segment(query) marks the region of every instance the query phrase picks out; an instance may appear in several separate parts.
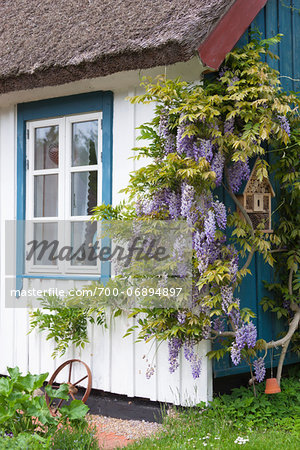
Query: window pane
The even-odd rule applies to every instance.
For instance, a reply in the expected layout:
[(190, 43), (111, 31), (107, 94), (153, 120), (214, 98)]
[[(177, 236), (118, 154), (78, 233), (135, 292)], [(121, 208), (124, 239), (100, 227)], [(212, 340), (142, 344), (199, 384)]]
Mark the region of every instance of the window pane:
[(71, 206), (71, 215), (74, 216), (92, 215), (92, 210), (97, 204), (97, 171), (91, 171), (87, 172), (82, 172), (72, 173), (71, 184), (71, 193), (72, 197)]
[(37, 242), (36, 249), (33, 255), (34, 263), (36, 265), (57, 265), (57, 259), (53, 259), (58, 253), (56, 249), (57, 248), (58, 230), (58, 223), (38, 223), (34, 225), (34, 238)]
[(59, 129), (58, 125), (54, 126), (37, 128), (35, 130), (35, 137), (34, 150), (35, 158), (34, 166), (35, 170), (48, 169), (58, 168), (59, 151), (59, 147), (58, 140)]
[(97, 250), (97, 222), (72, 222), (71, 225), (71, 239), (72, 253), (74, 256), (71, 261), (71, 266), (91, 266), (95, 267), (97, 264), (97, 255), (99, 250)]
[(72, 124), (72, 166), (95, 165), (99, 162), (97, 161), (98, 149), (98, 120), (93, 120), (95, 121), (80, 122)]
[(40, 176), (34, 176), (34, 217), (57, 217), (58, 213), (58, 175), (44, 175)]

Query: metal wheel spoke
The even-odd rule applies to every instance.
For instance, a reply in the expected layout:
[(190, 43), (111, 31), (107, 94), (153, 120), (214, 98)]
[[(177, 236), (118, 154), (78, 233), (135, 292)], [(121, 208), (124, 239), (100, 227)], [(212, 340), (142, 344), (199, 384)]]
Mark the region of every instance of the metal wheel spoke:
[(87, 378), (88, 378), (88, 375), (85, 376), (76, 382), (72, 384), (74, 385), (72, 386), (75, 386), (82, 381)]
[(70, 365), (69, 369), (69, 373), (68, 382), (72, 381), (71, 380), (71, 376), (72, 366), (73, 362), (71, 362)]
[(57, 412), (57, 411), (60, 407), (62, 404), (64, 400), (65, 399), (61, 399), (56, 407), (55, 412)]

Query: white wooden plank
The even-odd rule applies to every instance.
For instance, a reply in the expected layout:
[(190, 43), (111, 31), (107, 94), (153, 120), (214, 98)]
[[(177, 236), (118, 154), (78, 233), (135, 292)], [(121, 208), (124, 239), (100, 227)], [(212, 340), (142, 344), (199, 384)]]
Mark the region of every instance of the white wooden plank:
[(134, 142), (133, 136), (134, 132), (133, 126), (134, 122), (133, 115), (134, 108), (129, 102), (124, 99), (128, 96), (128, 91), (114, 92), (114, 98), (113, 145), (113, 204), (118, 204), (126, 196), (120, 193), (120, 190), (126, 187), (129, 182), (129, 175), (133, 168), (133, 163), (132, 159), (128, 159), (131, 155), (131, 150), (133, 146)]
[(133, 368), (132, 338), (130, 337), (122, 338), (131, 324), (128, 318), (124, 314), (112, 321), (112, 333), (111, 337), (112, 341), (112, 345), (111, 349), (112, 355), (111, 368), (112, 366), (111, 377), (111, 392), (128, 395), (132, 395), (133, 388), (132, 384)]
[[(5, 259), (6, 241), (5, 237), (6, 233), (5, 224), (5, 220), (13, 220), (15, 217), (15, 142), (14, 138), (15, 122), (15, 118), (14, 107), (10, 107), (0, 110), (0, 246), (1, 250), (0, 257), (0, 343), (0, 373), (7, 374), (6, 367), (12, 367), (17, 363), (14, 350), (15, 346), (15, 334), (14, 330), (15, 318), (15, 311), (11, 308), (6, 308), (5, 275)], [(12, 281), (14, 286), (14, 279)]]
[(190, 363), (185, 360), (182, 353), (182, 362), (181, 369), (182, 367), (181, 392), (181, 404), (187, 406), (191, 406), (201, 402), (202, 401), (207, 402), (208, 376), (208, 371), (207, 373), (208, 365), (208, 360), (205, 356), (208, 350), (207, 343), (206, 341), (203, 341), (196, 346), (195, 351), (201, 359), (201, 372), (199, 378), (193, 379)]
[(159, 343), (159, 346), (157, 356), (157, 399), (164, 402), (168, 402), (176, 404), (180, 404), (181, 395), (180, 388), (180, 367), (174, 373), (170, 373), (169, 369), (168, 352), (168, 345), (166, 341)]
[[(158, 380), (157, 363), (157, 343), (155, 340), (151, 340), (151, 341), (147, 343), (143, 342), (138, 342), (134, 344), (135, 352), (135, 396), (140, 397), (148, 398), (151, 400), (155, 401), (158, 399), (157, 394), (157, 384)], [(147, 377), (147, 371), (153, 367), (154, 371), (150, 377)], [(136, 337), (138, 332), (136, 331)]]
[[(110, 323), (108, 323), (108, 329), (103, 326), (94, 326), (93, 342), (93, 346), (92, 361), (91, 367), (93, 379), (93, 386), (95, 389), (99, 389), (110, 392), (111, 390), (111, 332), (112, 334)], [(109, 314), (107, 314), (107, 319), (109, 322)]]

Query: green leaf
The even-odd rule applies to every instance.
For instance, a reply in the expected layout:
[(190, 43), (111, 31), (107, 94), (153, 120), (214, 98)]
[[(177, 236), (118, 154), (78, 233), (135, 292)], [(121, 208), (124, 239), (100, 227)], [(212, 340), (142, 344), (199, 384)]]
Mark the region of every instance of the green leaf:
[(45, 381), (49, 374), (50, 373), (45, 373), (38, 375), (33, 375), (29, 373), (27, 375), (19, 377), (16, 383), (16, 386), (20, 389), (25, 391), (29, 393), (31, 393), (35, 390), (43, 386), (44, 381)]
[(54, 389), (51, 385), (47, 385), (45, 388), (45, 391), (51, 399), (57, 398), (67, 400), (69, 399), (69, 388), (68, 384), (64, 383), (65, 384), (61, 384), (58, 389)]
[(7, 368), (7, 370), (11, 379), (14, 380), (15, 380), (21, 375), (20, 371), (18, 367), (13, 367), (15, 368)]
[(15, 413), (14, 409), (8, 408), (3, 407), (5, 406), (0, 405), (0, 423), (4, 423), (10, 419), (11, 418), (12, 418)]
[(64, 407), (60, 408), (60, 412), (64, 415), (66, 415), (70, 420), (74, 420), (83, 419), (89, 410), (89, 407), (79, 400), (73, 400), (70, 405), (62, 406)]
[(10, 393), (11, 393), (13, 388), (13, 384), (9, 378), (2, 377), (1, 379), (0, 377), (0, 395), (5, 396), (3, 397), (8, 397)]

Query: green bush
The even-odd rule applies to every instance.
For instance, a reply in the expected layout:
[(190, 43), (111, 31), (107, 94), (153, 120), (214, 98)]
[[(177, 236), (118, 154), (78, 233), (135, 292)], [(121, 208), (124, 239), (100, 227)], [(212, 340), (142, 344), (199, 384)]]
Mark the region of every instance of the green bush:
[(251, 389), (243, 387), (234, 389), (230, 395), (224, 395), (215, 399), (211, 404), (211, 408), (205, 409), (205, 414), (209, 417), (214, 417), (216, 412), (221, 410), (224, 418), (236, 428), (241, 428), (241, 426), (248, 428), (262, 427), (267, 428), (279, 427), (279, 428), (290, 432), (299, 434), (300, 430), (300, 384), (297, 378), (289, 378), (281, 380), (281, 388), (282, 392), (275, 395), (266, 395), (264, 392), (265, 386), (261, 385), (257, 386), (257, 397), (254, 397)]
[[(60, 415), (53, 417), (50, 412), (44, 396), (41, 397), (33, 395), (35, 390), (41, 388), (49, 373), (37, 375), (27, 374), (23, 377), (18, 367), (15, 368), (8, 368), (9, 377), (4, 377), (0, 378), (0, 431), (2, 435), (2, 440), (6, 446), (6, 439), (13, 445), (14, 441), (18, 445), (18, 439), (21, 441), (28, 438), (23, 433), (30, 433), (34, 442), (40, 438), (46, 438), (56, 432), (58, 426), (69, 426), (73, 429), (86, 425), (85, 416), (89, 409), (81, 400), (74, 400), (68, 405), (63, 406), (60, 410)], [(49, 385), (44, 388), (51, 400), (55, 398), (69, 400), (69, 388), (67, 384), (62, 384), (59, 388), (54, 390)], [(12, 434), (14, 438), (6, 437), (4, 437)]]

